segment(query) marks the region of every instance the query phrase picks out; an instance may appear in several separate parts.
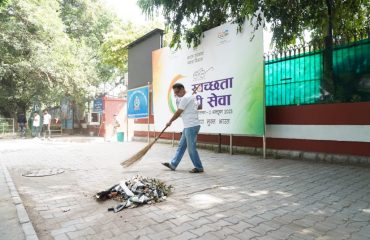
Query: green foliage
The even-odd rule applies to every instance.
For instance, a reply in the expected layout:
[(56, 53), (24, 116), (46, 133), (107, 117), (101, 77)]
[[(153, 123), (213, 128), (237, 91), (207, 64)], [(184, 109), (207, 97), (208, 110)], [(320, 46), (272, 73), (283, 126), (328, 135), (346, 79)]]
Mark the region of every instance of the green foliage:
[(201, 40), (203, 32), (226, 22), (230, 22), (238, 23), (241, 28), (245, 18), (254, 23), (254, 28), (264, 27), (263, 16), (266, 22), (271, 24), (271, 30), (273, 33), (273, 43), (275, 43), (276, 47), (282, 49), (293, 43), (298, 39), (303, 39), (304, 30), (311, 32), (313, 41), (318, 41), (322, 42), (328, 31), (328, 5), (330, 1), (333, 1), (333, 27), (334, 35), (341, 37), (351, 37), (368, 26), (370, 13), (370, 2), (367, 0), (354, 0), (348, 1), (334, 0), (322, 0), (318, 1), (306, 0), (267, 0), (263, 1), (247, 0), (237, 0), (233, 1), (225, 0), (176, 1), (166, 0), (138, 0), (138, 4), (146, 15), (151, 16), (158, 11), (162, 11), (166, 21), (166, 25), (174, 31), (171, 46), (179, 46), (180, 41), (183, 39), (190, 45), (198, 45)]
[(64, 96), (71, 96), (77, 102), (83, 103), (89, 97), (94, 97), (89, 95), (102, 82), (111, 80), (115, 71), (115, 66), (105, 64), (102, 59), (100, 49), (105, 40), (105, 36), (111, 29), (114, 22), (119, 28), (118, 20), (114, 15), (103, 8), (99, 1), (93, 0), (67, 0), (63, 1), (51, 0), (10, 0), (0, 12), (0, 114), (11, 117), (15, 112), (27, 110), (35, 100), (46, 106), (57, 105)]
[(8, 0), (6, 5), (4, 0), (0, 0), (0, 115), (11, 117), (18, 111), (26, 111), (37, 101), (42, 107), (59, 105), (61, 99), (67, 96), (73, 100), (75, 105), (84, 106), (85, 101), (94, 98), (98, 93), (98, 85), (106, 82), (110, 83), (127, 71), (127, 52), (125, 46), (159, 25), (158, 23), (147, 24), (146, 26), (135, 26), (129, 23), (124, 24), (110, 11), (105, 8), (101, 0)]
[[(4, 115), (10, 116), (13, 111), (21, 110), (23, 111), (30, 105), (32, 98), (47, 98), (47, 94), (45, 90), (52, 87), (60, 79), (56, 78), (61, 71), (60, 64), (63, 64), (63, 59), (59, 59), (55, 56), (64, 55), (62, 51), (64, 46), (69, 44), (67, 37), (63, 35), (63, 23), (54, 17), (57, 6), (56, 1), (18, 1), (14, 0), (9, 3), (6, 8), (0, 11), (0, 54), (2, 57), (0, 64), (0, 106)], [(60, 49), (56, 49), (58, 45)]]
[(102, 44), (100, 53), (104, 64), (114, 66), (117, 70), (116, 74), (122, 76), (123, 73), (127, 71), (128, 53), (126, 47), (128, 44), (134, 41), (152, 30), (156, 28), (163, 28), (162, 24), (158, 22), (152, 22), (144, 26), (135, 26), (130, 22), (123, 25), (115, 26), (113, 30), (106, 35), (105, 42)]
[(7, 0), (0, 0), (0, 7), (4, 6), (7, 2)]

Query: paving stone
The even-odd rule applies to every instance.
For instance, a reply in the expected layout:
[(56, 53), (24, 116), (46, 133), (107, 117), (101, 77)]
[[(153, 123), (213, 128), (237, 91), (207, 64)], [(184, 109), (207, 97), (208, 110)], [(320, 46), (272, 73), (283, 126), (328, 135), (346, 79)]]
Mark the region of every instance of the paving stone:
[(251, 230), (260, 234), (261, 236), (266, 235), (267, 232), (272, 231), (277, 229), (270, 226), (263, 223), (262, 223), (260, 224), (259, 225), (255, 227), (249, 228), (249, 230)]
[(228, 227), (238, 232), (243, 232), (247, 229), (248, 229), (255, 226), (253, 226), (253, 225), (243, 221), (238, 222), (237, 224), (229, 226)]
[(80, 239), (86, 236), (95, 234), (95, 232), (92, 228), (88, 227), (88, 228), (81, 230), (70, 232), (67, 233), (68, 237), (71, 239)]
[(213, 232), (214, 235), (223, 237), (225, 238), (231, 235), (237, 234), (239, 233), (235, 230), (228, 227), (222, 227), (220, 230)]
[(61, 234), (54, 236), (54, 240), (69, 240), (69, 238), (64, 234)]
[(154, 240), (159, 239), (164, 239), (171, 238), (177, 235), (175, 234), (177, 233), (172, 232), (168, 230), (164, 230), (153, 234), (148, 235), (149, 238)]
[(204, 225), (200, 227), (195, 229), (190, 230), (190, 232), (191, 232), (200, 237), (201, 235), (202, 237), (205, 233), (210, 232), (212, 232), (218, 230), (214, 228), (209, 225)]
[[(19, 190), (19, 199), (27, 203), (26, 209), (30, 219), (42, 239), (62, 238), (89, 239), (102, 239), (106, 236), (111, 239), (146, 239), (152, 235), (160, 239), (179, 237), (179, 239), (201, 238), (238, 239), (293, 239), (311, 239), (344, 237), (346, 231), (354, 239), (369, 235), (366, 229), (366, 224), (347, 222), (352, 219), (359, 221), (365, 221), (367, 214), (360, 209), (369, 209), (370, 187), (370, 169), (357, 166), (349, 166), (284, 159), (262, 159), (258, 156), (220, 154), (205, 150), (199, 150), (206, 172), (198, 175), (189, 174), (192, 165), (187, 153), (176, 171), (167, 171), (160, 163), (173, 157), (175, 149), (171, 145), (155, 144), (142, 160), (130, 168), (122, 168), (119, 164), (124, 156), (131, 155), (146, 146), (146, 142), (131, 142), (118, 145), (113, 143), (49, 142), (31, 142), (23, 141), (21, 149), (18, 142), (0, 143), (1, 161), (6, 164), (14, 181), (14, 190)], [(137, 174), (160, 179), (175, 186), (174, 193), (165, 201), (159, 204), (124, 210), (116, 214), (107, 211), (108, 207), (114, 206), (117, 202), (111, 201), (97, 203), (91, 198), (96, 192), (105, 189), (122, 180), (130, 178)], [(27, 178), (20, 175), (28, 169), (65, 169), (64, 173), (42, 178)], [(0, 207), (0, 222), (10, 222), (12, 218), (3, 220), (8, 212)], [(335, 160), (336, 156), (317, 154), (317, 158)], [(0, 197), (3, 190), (0, 177)], [(314, 223), (322, 223), (320, 227)]]
[(66, 233), (75, 231), (77, 230), (76, 227), (72, 226), (67, 226), (69, 227), (64, 227), (60, 229), (52, 230), (50, 234), (55, 237), (56, 236)]
[(170, 239), (177, 240), (187, 240), (195, 238), (197, 238), (197, 235), (194, 234), (190, 232), (184, 232)]
[(254, 217), (247, 219), (246, 222), (253, 225), (253, 226), (257, 226), (262, 223), (267, 221), (267, 220), (258, 216), (254, 216)]
[(234, 236), (228, 236), (224, 239), (227, 240), (239, 240), (241, 239)]
[(257, 233), (248, 229), (247, 229), (242, 232), (238, 234), (232, 235), (233, 236), (239, 239), (252, 239), (256, 237), (257, 237), (261, 236)]
[(189, 232), (189, 230), (194, 229), (198, 228), (197, 227), (192, 225), (188, 223), (183, 223), (185, 224), (182, 224), (178, 226), (174, 227), (170, 229), (171, 231), (177, 233), (175, 234), (180, 234), (184, 232)]

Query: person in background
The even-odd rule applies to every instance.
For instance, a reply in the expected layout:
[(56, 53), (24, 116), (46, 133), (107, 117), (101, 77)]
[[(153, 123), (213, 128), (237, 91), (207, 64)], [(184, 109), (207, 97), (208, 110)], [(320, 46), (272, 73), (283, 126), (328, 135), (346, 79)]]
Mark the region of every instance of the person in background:
[(112, 138), (114, 139), (117, 135), (118, 130), (120, 126), (120, 124), (118, 120), (118, 116), (119, 115), (115, 114), (113, 116), (113, 127)]
[(17, 123), (18, 121), (18, 126), (20, 133), (20, 137), (25, 138), (25, 134), (27, 126), (27, 120), (25, 114), (22, 112), (20, 112), (18, 116), (18, 118)]
[(43, 136), (44, 141), (46, 137), (46, 130), (48, 133), (48, 139), (52, 138), (51, 137), (50, 125), (51, 121), (51, 116), (46, 109), (45, 109), (43, 113), (44, 114), (43, 117), (43, 124), (42, 128)]
[(32, 136), (38, 138), (40, 137), (40, 117), (38, 113), (39, 112), (34, 112), (33, 118), (32, 129)]

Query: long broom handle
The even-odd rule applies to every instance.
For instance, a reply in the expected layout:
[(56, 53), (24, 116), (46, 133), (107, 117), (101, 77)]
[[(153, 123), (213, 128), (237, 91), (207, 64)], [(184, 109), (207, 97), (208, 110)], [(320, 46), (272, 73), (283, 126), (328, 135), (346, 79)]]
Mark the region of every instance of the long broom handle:
[(157, 141), (164, 132), (168, 127), (167, 125), (155, 139), (153, 142), (153, 143)]

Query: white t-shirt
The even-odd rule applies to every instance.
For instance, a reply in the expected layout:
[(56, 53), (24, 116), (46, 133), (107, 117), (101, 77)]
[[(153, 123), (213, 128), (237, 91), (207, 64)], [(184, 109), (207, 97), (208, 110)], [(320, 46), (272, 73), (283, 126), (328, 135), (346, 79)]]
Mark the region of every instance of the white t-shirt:
[(44, 115), (43, 118), (43, 124), (50, 124), (51, 120), (51, 115), (48, 113)]
[(40, 116), (38, 115), (34, 117), (33, 122), (33, 127), (39, 127), (40, 125)]
[(182, 97), (177, 99), (176, 102), (178, 109), (184, 110), (180, 116), (182, 118), (183, 122), (184, 128), (187, 128), (196, 126), (200, 125), (200, 123), (198, 115), (198, 105), (194, 96), (190, 95), (186, 95)]

